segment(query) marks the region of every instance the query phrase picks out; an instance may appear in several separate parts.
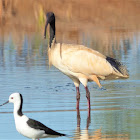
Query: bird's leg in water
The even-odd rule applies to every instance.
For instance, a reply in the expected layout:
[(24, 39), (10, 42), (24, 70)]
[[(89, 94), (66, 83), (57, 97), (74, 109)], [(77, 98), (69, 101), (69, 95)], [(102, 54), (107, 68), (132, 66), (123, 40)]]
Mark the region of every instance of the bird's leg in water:
[(89, 113), (90, 111), (90, 93), (87, 86), (85, 87), (86, 93), (86, 94), (88, 105)]
[(90, 109), (88, 109), (88, 113), (87, 120), (87, 130), (91, 122)]
[(76, 87), (77, 96), (76, 94), (77, 103), (76, 107), (77, 111), (77, 128), (80, 128), (80, 119), (81, 121), (80, 117), (79, 104), (80, 98), (80, 94), (79, 87)]
[(80, 112), (78, 108), (77, 110), (77, 128), (80, 128), (80, 122), (81, 118), (80, 117)]
[(80, 95), (79, 87), (76, 87), (76, 91), (77, 93), (76, 97), (77, 101), (76, 109), (79, 110), (79, 107)]

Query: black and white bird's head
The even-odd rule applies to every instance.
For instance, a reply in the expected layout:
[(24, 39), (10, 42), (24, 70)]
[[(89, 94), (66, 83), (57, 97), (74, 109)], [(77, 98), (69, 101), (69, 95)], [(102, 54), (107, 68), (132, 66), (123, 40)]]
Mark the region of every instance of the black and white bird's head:
[(9, 98), (9, 103), (15, 103), (21, 101), (21, 94), (19, 93), (14, 93), (10, 95)]
[(55, 16), (53, 12), (48, 12), (46, 15), (46, 21), (44, 34), (44, 38), (46, 38), (46, 30), (49, 23), (51, 27), (53, 25), (55, 24)]
[(8, 103), (15, 103), (20, 102), (21, 104), (22, 100), (22, 95), (19, 93), (13, 93), (9, 96), (9, 100), (4, 103), (1, 105), (0, 106), (2, 106)]

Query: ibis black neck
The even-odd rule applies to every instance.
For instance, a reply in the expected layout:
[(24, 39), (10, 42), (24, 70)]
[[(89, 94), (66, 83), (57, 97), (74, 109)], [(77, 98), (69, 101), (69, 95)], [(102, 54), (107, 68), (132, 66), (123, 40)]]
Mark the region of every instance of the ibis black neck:
[(51, 47), (52, 42), (55, 36), (55, 19), (54, 21), (50, 23), (50, 34), (49, 47)]

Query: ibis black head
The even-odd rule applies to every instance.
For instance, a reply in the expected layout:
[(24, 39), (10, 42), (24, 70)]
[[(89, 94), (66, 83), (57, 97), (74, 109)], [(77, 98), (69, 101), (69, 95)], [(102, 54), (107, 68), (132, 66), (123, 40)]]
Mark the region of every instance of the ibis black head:
[[(51, 24), (49, 25), (53, 27), (52, 28), (55, 28), (55, 16), (53, 12), (48, 12), (46, 15), (46, 21), (44, 34), (44, 38), (46, 38), (46, 31), (48, 24)], [(55, 30), (56, 29), (54, 29), (54, 30)]]

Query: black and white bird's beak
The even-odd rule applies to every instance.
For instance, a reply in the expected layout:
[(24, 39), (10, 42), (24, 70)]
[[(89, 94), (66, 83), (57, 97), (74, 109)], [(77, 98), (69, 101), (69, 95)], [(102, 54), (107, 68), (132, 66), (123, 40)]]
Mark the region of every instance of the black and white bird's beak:
[(1, 106), (5, 105), (6, 104), (10, 102), (8, 101), (6, 101), (6, 102), (0, 105)]

